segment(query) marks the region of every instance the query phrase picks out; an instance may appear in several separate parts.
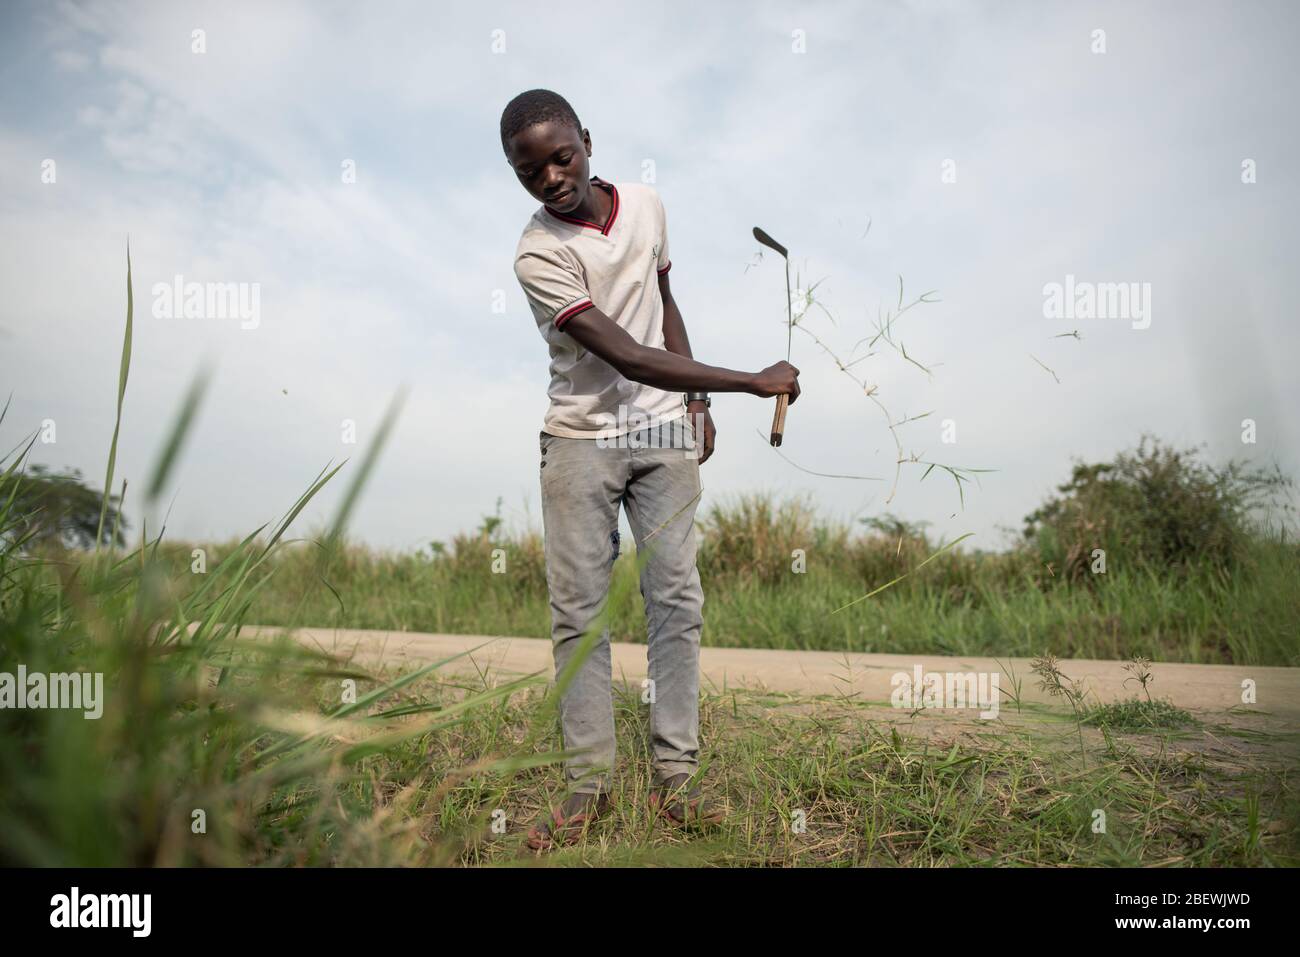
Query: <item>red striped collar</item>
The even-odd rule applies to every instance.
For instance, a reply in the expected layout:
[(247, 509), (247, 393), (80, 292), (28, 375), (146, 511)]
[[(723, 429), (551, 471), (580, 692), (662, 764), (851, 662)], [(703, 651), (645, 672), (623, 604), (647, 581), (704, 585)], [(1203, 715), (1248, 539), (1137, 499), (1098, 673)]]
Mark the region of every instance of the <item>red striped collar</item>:
[(620, 205), (619, 195), (615, 186), (597, 177), (593, 176), (590, 181), (592, 185), (604, 188), (609, 192), (612, 198), (612, 207), (607, 221), (603, 227), (593, 222), (579, 218), (569, 216), (558, 212), (548, 206), (543, 206), (549, 214), (565, 222), (597, 230), (603, 235), (608, 235), (616, 220)]

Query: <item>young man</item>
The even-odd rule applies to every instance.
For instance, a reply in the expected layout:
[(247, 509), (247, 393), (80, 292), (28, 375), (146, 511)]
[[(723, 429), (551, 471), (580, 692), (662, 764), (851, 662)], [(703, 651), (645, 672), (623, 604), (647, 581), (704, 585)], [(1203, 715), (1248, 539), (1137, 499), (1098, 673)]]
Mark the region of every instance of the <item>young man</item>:
[[(798, 370), (784, 360), (754, 374), (694, 362), (683, 320), (670, 290), (666, 214), (655, 189), (640, 183), (612, 184), (590, 174), (591, 138), (567, 100), (548, 90), (530, 90), (510, 100), (501, 117), (500, 134), (507, 160), (527, 192), (544, 205), (531, 216), (518, 245), (514, 268), (550, 352), (550, 405), (540, 438), (540, 479), (556, 675), (563, 671), (604, 604), (619, 545), (619, 506), (624, 504), (638, 548), (649, 550), (640, 578), (647, 616), (653, 762), (652, 806), (678, 824), (714, 820), (718, 813), (690, 783), (698, 769), (698, 663), (703, 597), (696, 565), (694, 513), (700, 492), (698, 467), (712, 455), (715, 437), (707, 392), (720, 391), (799, 397)], [(564, 748), (581, 752), (565, 764), (571, 794), (529, 833), (529, 844), (538, 848), (572, 840), (587, 822), (606, 810), (615, 750), (609, 639), (605, 632), (579, 667), (559, 702)], [(702, 452), (663, 447), (657, 437), (689, 413), (691, 423), (702, 423)]]

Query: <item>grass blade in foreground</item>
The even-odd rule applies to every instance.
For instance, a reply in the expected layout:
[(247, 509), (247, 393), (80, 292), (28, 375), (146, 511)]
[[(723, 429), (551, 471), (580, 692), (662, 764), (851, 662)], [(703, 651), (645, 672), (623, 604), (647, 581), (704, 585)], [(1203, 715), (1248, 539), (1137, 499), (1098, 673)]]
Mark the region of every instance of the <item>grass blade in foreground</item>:
[(95, 540), (95, 552), (98, 553), (102, 536), (103, 528), (113, 481), (123, 402), (129, 373), (132, 346), (133, 328), (133, 294), (129, 246), (128, 240), (127, 253), (127, 311), (122, 353), (119, 368), (119, 379), (114, 430), (111, 442), (104, 486), (104, 493)]

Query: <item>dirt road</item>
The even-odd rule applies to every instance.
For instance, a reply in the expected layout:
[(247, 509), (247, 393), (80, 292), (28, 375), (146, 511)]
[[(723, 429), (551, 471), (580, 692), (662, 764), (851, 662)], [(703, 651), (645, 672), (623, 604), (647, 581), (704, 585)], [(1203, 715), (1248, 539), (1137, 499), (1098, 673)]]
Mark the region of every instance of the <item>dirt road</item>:
[[(701, 689), (717, 693), (738, 689), (779, 692), (808, 696), (850, 697), (858, 703), (888, 706), (900, 672), (914, 678), (918, 665), (924, 674), (968, 673), (998, 675), (1003, 709), (1013, 688), (1008, 671), (1021, 679), (1019, 695), (1023, 702), (1066, 706), (1040, 689), (1027, 660), (896, 654), (869, 654), (704, 647), (701, 651)], [(416, 665), (474, 649), (478, 650), (446, 666), (450, 672), (464, 674), (487, 672), (503, 678), (535, 673), (553, 676), (550, 640), (540, 639), (317, 628), (302, 628), (295, 635), (303, 644), (369, 665)], [(1300, 731), (1300, 668), (1155, 663), (1150, 693), (1196, 714), (1223, 717), (1245, 711), (1265, 721), (1275, 731)], [(1110, 702), (1142, 695), (1123, 662), (1079, 659), (1059, 662), (1061, 672), (1084, 683), (1093, 701)], [(647, 676), (646, 647), (639, 644), (612, 643), (613, 676), (638, 685)], [(272, 636), (283, 629), (245, 626), (244, 635)], [(1243, 703), (1244, 682), (1254, 682), (1255, 703)]]

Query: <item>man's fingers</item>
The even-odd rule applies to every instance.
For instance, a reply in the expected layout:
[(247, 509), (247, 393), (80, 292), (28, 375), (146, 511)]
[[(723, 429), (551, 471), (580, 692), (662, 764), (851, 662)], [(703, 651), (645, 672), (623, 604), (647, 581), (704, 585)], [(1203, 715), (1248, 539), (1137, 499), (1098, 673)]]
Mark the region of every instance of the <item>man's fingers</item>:
[(706, 431), (705, 453), (703, 461), (706, 461), (714, 453), (716, 433), (712, 431)]

